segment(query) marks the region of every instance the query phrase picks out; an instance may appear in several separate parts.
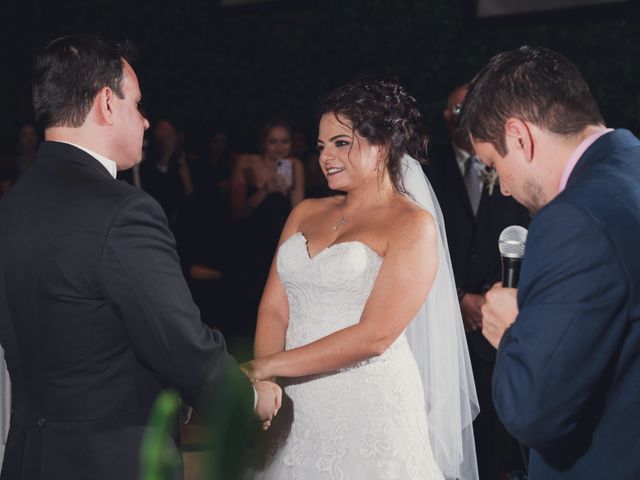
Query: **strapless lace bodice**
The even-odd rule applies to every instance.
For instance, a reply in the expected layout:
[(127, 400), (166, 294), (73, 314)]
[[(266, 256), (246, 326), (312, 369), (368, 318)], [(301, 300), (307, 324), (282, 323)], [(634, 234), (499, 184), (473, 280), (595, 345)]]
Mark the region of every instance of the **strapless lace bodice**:
[[(403, 333), (384, 354), (334, 372), (292, 379), (285, 384), (285, 401), (268, 434), (265, 464), (250, 478), (275, 480), (288, 479), (414, 479), (441, 480), (442, 476), (433, 458), (429, 444), (422, 383), (415, 361)], [(333, 244), (310, 258), (306, 239), (302, 233), (296, 233), (282, 244), (277, 254), (276, 267), (289, 302), (289, 321), (286, 337), (286, 349), (300, 347), (358, 322), (384, 259), (363, 242), (353, 241)]]
[(285, 242), (280, 249), (277, 258), (277, 269), (288, 298), (290, 322), (286, 340), (287, 349), (310, 343), (335, 331), (357, 323), (370, 293), (383, 259), (364, 243), (353, 241), (334, 244), (322, 250), (313, 257), (309, 257), (307, 241), (302, 233), (296, 233)]

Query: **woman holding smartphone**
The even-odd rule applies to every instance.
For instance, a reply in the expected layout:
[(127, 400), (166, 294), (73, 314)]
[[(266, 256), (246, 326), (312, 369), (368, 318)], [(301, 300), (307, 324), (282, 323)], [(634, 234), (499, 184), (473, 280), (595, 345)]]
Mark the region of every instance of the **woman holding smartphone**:
[(292, 208), (304, 199), (304, 167), (300, 160), (291, 156), (291, 128), (287, 123), (279, 119), (273, 119), (266, 124), (261, 135), (261, 154), (256, 155), (252, 154), (238, 155), (233, 170), (230, 189), (231, 213), (236, 225), (236, 240), (233, 247), (236, 252), (233, 268), (236, 298), (243, 309), (242, 320), (238, 322), (239, 334), (252, 337), (259, 299), (267, 277), (271, 261), (277, 245), (280, 233)]
[(265, 126), (261, 138), (261, 145), (262, 153), (258, 155), (248, 154), (238, 156), (236, 162), (231, 181), (231, 201), (232, 213), (234, 220), (239, 221), (249, 216), (255, 211), (273, 194), (277, 194), (287, 200), (288, 210), (304, 199), (304, 171), (300, 159), (290, 157), (291, 141), (291, 129), (287, 123), (278, 119), (269, 121)]

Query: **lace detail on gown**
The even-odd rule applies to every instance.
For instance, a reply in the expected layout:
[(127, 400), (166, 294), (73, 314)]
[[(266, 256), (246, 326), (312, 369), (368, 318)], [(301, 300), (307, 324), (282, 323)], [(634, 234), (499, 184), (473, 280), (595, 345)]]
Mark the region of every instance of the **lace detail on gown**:
[[(335, 372), (291, 379), (284, 387), (285, 399), (283, 406), (264, 439), (262, 465), (250, 474), (248, 478), (273, 480), (292, 479), (402, 479), (443, 480), (430, 448), (421, 378), (412, 353), (403, 334), (381, 355)], [(283, 243), (277, 255), (277, 269), (289, 301), (289, 324), (286, 336), (286, 348), (290, 349), (304, 345), (358, 322), (382, 263), (382, 258), (365, 244), (357, 241), (334, 244), (310, 258), (305, 237), (299, 231)]]

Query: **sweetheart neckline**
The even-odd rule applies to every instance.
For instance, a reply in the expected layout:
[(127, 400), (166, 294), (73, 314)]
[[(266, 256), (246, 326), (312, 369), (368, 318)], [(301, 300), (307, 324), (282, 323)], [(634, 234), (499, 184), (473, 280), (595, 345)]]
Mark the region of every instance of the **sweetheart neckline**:
[(296, 236), (300, 237), (304, 240), (305, 244), (305, 252), (308, 260), (312, 261), (325, 252), (330, 250), (334, 247), (342, 245), (355, 244), (359, 244), (363, 246), (381, 260), (385, 258), (374, 250), (374, 249), (364, 242), (357, 240), (350, 240), (341, 242), (333, 243), (325, 247), (318, 251), (315, 255), (311, 256), (309, 251), (308, 244), (308, 239), (302, 231), (298, 231), (289, 237), (282, 245), (286, 243), (291, 239)]

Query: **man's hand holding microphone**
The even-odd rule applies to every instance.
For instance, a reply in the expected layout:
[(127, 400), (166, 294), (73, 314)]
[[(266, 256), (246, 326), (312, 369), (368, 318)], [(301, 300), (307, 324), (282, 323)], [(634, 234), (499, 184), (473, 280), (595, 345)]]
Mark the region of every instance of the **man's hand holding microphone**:
[(481, 307), (482, 315), (482, 333), (492, 346), (497, 348), (504, 333), (515, 321), (519, 311), (517, 304), (517, 289), (522, 261), (524, 255), (527, 232), (525, 228), (515, 225), (506, 228), (500, 235), (499, 246), (502, 259), (502, 281), (495, 284), (485, 295), (485, 304)]

